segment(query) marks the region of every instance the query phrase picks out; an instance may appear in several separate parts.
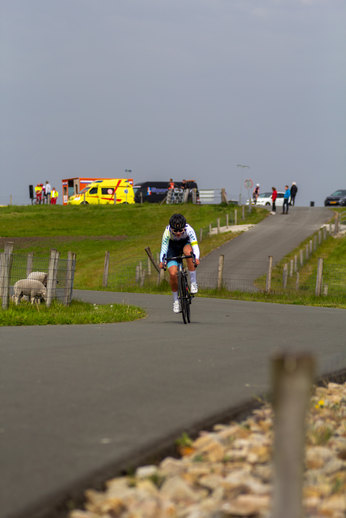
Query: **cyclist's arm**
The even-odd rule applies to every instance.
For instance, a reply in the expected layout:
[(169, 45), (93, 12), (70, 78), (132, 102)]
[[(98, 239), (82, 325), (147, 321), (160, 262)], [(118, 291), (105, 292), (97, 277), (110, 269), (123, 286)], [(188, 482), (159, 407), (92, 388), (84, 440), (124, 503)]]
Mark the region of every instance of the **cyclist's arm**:
[(161, 247), (160, 256), (160, 265), (162, 262), (164, 254), (165, 255), (167, 255), (168, 248), (169, 246), (169, 242), (170, 236), (169, 227), (167, 226), (163, 234)]
[(199, 248), (196, 234), (193, 228), (189, 225), (187, 225), (187, 233), (189, 237), (189, 241), (192, 247), (193, 252), (196, 258), (196, 263), (199, 264), (200, 253), (200, 249)]

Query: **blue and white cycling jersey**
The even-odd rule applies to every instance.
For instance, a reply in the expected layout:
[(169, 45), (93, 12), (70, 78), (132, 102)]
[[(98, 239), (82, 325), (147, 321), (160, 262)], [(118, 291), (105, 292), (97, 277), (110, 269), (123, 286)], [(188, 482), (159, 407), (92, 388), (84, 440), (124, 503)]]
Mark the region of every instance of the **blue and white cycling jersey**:
[(174, 234), (171, 229), (170, 225), (167, 226), (163, 234), (162, 241), (160, 256), (160, 262), (162, 262), (164, 254), (166, 256), (169, 246), (169, 240), (177, 242), (181, 240), (187, 240), (187, 244), (190, 244), (195, 255), (198, 260), (200, 256), (200, 252), (195, 231), (189, 224), (186, 224), (183, 233), (178, 236)]

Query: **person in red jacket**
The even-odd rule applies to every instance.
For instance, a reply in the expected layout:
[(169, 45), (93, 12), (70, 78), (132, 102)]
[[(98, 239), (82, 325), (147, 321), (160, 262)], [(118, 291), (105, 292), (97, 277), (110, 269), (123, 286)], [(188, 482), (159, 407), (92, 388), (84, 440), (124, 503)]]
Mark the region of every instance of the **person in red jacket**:
[(275, 215), (276, 213), (276, 202), (275, 204), (277, 197), (277, 191), (275, 187), (272, 187), (272, 209), (271, 214)]

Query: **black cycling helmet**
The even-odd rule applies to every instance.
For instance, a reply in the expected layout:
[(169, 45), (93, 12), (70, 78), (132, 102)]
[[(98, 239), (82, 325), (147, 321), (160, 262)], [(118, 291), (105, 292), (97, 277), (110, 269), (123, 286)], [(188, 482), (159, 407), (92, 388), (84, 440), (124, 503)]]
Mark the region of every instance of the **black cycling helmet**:
[(172, 215), (169, 221), (169, 222), (171, 229), (176, 230), (176, 231), (184, 229), (185, 225), (186, 225), (186, 221), (185, 217), (181, 214), (175, 214), (173, 215)]

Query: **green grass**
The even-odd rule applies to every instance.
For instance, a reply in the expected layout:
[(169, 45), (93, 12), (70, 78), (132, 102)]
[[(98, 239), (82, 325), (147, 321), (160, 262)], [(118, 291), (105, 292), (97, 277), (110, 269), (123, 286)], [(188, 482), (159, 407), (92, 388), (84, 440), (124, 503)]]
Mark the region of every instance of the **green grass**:
[[(257, 223), (269, 215), (268, 210), (253, 206), (251, 215), (245, 210), (245, 221), (241, 221), (241, 210), (235, 206), (222, 204), (198, 206), (190, 204), (179, 206), (148, 204), (141, 205), (117, 206), (16, 206), (0, 207), (0, 234), (4, 242), (16, 237), (14, 253), (24, 255), (33, 251), (35, 255), (47, 257), (51, 248), (59, 249), (61, 258), (66, 258), (69, 249), (77, 254), (77, 259), (74, 285), (75, 289), (101, 289), (105, 252), (109, 251), (120, 267), (145, 257), (144, 247), (149, 246), (155, 255), (160, 248), (163, 230), (173, 212), (181, 211), (199, 235), (199, 229), (204, 227), (203, 238), (200, 245), (202, 257), (239, 234), (229, 233), (207, 236), (208, 228), (211, 222), (215, 228), (217, 219), (221, 218), (221, 225), (225, 225), (225, 217), (234, 218), (234, 209), (238, 210), (238, 223)], [(55, 323), (91, 323), (112, 322), (142, 318), (145, 313), (141, 310), (127, 306), (127, 316), (119, 307), (119, 320), (115, 319), (115, 314), (118, 310), (117, 305), (113, 305), (112, 311), (106, 306), (104, 315), (92, 306), (85, 303), (83, 311), (76, 310), (75, 317), (71, 317), (72, 310), (78, 302), (74, 301), (69, 309), (55, 302), (49, 310), (43, 306), (25, 307), (25, 312), (22, 304), (17, 307), (11, 305), (7, 312), (0, 312), (2, 319), (0, 325), (21, 325)], [(345, 297), (318, 297), (296, 293), (277, 294), (233, 292), (202, 289), (198, 296), (278, 303), (346, 308)], [(328, 238), (312, 256), (306, 268), (306, 275), (314, 275), (318, 257), (324, 257), (325, 265), (338, 263), (341, 267), (346, 265), (346, 237), (341, 238)], [(146, 285), (142, 287), (124, 284), (122, 290), (149, 293), (170, 293), (169, 284), (165, 280), (160, 286)], [(291, 260), (310, 241), (310, 236), (280, 262), (283, 264)], [(338, 282), (346, 282), (346, 278)], [(341, 212), (345, 209), (335, 209)]]
[[(211, 222), (215, 227), (217, 218), (225, 219), (227, 213), (233, 219), (236, 206), (223, 204), (198, 206), (191, 204), (181, 206), (161, 205), (145, 203), (125, 206), (121, 205), (51, 206), (15, 206), (1, 207), (0, 234), (2, 238), (22, 238), (15, 240), (14, 253), (22, 255), (32, 252), (37, 256), (48, 256), (51, 248), (59, 250), (61, 258), (66, 258), (68, 250), (77, 253), (77, 260), (74, 284), (75, 289), (101, 289), (105, 252), (109, 251), (119, 267), (140, 259), (145, 255), (145, 247), (149, 246), (155, 255), (160, 249), (163, 230), (173, 212), (181, 211), (199, 235), (199, 229), (204, 227), (206, 232)], [(228, 233), (204, 238), (200, 244), (201, 252), (204, 256), (215, 248), (235, 237), (236, 233)], [(250, 215), (245, 211), (246, 218), (244, 222), (241, 219), (241, 211), (238, 207), (238, 223), (256, 223), (260, 221), (268, 215), (268, 211), (261, 208), (253, 209)]]
[(146, 316), (145, 311), (141, 308), (124, 304), (100, 305), (95, 305), (73, 300), (68, 308), (55, 300), (48, 309), (44, 304), (40, 305), (32, 304), (28, 302), (23, 302), (17, 306), (11, 303), (7, 311), (0, 311), (0, 326), (54, 325), (89, 324), (99, 324), (132, 321), (137, 320)]

